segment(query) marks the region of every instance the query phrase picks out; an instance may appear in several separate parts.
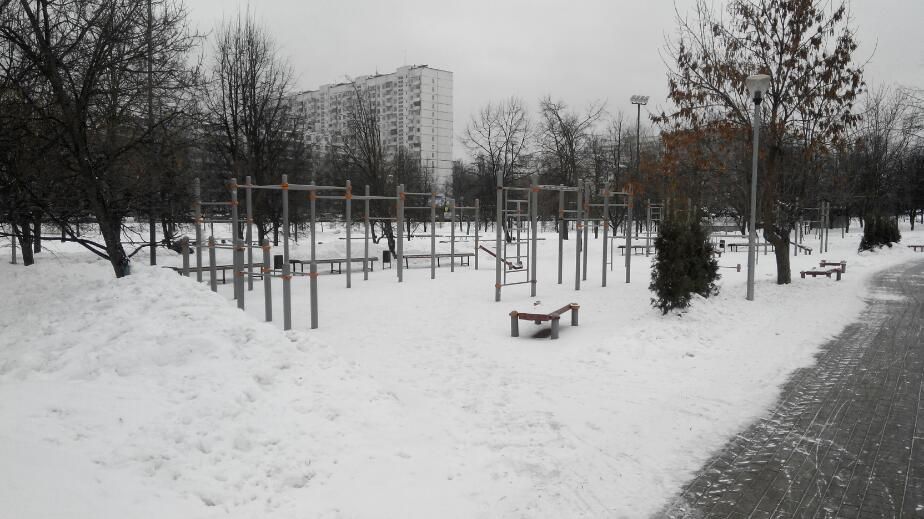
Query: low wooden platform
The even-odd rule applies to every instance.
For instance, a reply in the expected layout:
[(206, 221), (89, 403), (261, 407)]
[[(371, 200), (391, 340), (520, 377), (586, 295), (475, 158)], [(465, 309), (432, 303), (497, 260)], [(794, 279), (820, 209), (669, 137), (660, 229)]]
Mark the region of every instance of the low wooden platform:
[(510, 313), (511, 321), (511, 337), (519, 337), (519, 328), (518, 324), (519, 320), (523, 320), (532, 321), (537, 324), (548, 321), (551, 321), (551, 340), (559, 339), (559, 322), (562, 314), (571, 310), (571, 326), (578, 326), (578, 318), (579, 304), (575, 303), (571, 303), (559, 309), (547, 314), (531, 313), (513, 311)]
[(808, 275), (814, 277), (822, 276), (823, 275), (828, 278), (831, 278), (832, 274), (836, 274), (836, 280), (839, 281), (841, 280), (842, 273), (841, 269), (837, 268), (822, 270), (815, 270), (801, 271), (801, 277), (804, 279)]
[[(437, 253), (435, 255), (438, 268), (440, 265), (440, 259), (450, 258), (454, 260), (456, 258), (460, 259), (459, 266), (466, 266), (470, 265), (470, 260), (474, 255), (474, 253)], [(409, 268), (409, 259), (430, 259), (432, 254), (406, 254), (402, 256), (404, 260), (406, 268)]]

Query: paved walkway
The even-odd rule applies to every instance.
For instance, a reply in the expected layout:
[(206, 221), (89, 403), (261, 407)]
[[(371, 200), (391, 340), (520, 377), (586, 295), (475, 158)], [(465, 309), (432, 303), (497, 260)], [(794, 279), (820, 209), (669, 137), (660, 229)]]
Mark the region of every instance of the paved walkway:
[(857, 323), (852, 325), (824, 348), (815, 366), (798, 370), (784, 389), (776, 409), (727, 444), (661, 515), (668, 518), (699, 517), (761, 518), (774, 517), (835, 518), (924, 517), (924, 352), (924, 262), (914, 262), (882, 273), (874, 279), (870, 305)]

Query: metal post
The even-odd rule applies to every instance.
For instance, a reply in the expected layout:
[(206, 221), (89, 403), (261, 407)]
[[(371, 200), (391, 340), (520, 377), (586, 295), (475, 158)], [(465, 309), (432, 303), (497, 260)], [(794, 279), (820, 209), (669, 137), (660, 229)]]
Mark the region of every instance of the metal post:
[(346, 266), (347, 270), (346, 275), (346, 287), (351, 289), (351, 278), (352, 268), (351, 247), (352, 209), (351, 205), (352, 195), (352, 188), (351, 181), (347, 180), (346, 185), (346, 189), (344, 197), (346, 230)]
[(651, 218), (652, 212), (650, 199), (646, 199), (646, 246), (645, 253), (646, 257), (650, 256), (651, 228)]
[(398, 235), (396, 256), (398, 269), (397, 271), (398, 281), (403, 283), (403, 249), (404, 227), (404, 204), (405, 200), (404, 185), (397, 185), (396, 214), (396, 220)]
[(436, 197), (435, 193), (431, 192), (431, 197), (430, 204), (431, 208), (430, 212), (431, 230), (431, 256), (430, 260), (431, 280), (435, 279), (436, 267), (436, 233), (435, 229), (436, 217)]
[(214, 237), (209, 235), (208, 241), (210, 280), (210, 290), (217, 293), (216, 261), (216, 254)]
[(584, 192), (583, 181), (579, 179), (577, 188), (576, 215), (575, 219), (576, 223), (575, 236), (576, 240), (575, 253), (575, 290), (580, 290), (581, 278), (581, 256), (582, 248), (583, 196)]
[(511, 337), (518, 337), (519, 335), (518, 320), (519, 322), (518, 316), (518, 312), (513, 310), (510, 314), (511, 322), (510, 321), (511, 331)]
[(475, 199), (474, 219), (476, 226), (475, 225), (474, 246), (474, 267), (477, 271), (479, 267), (479, 234), (480, 222), (479, 218), (480, 206), (479, 199)]
[(567, 227), (568, 223), (565, 217), (565, 193), (563, 189), (559, 189), (559, 217), (558, 240), (558, 278), (557, 282), (559, 285), (563, 284), (563, 237)]
[(187, 237), (184, 237), (181, 241), (182, 263), (182, 275), (186, 277), (190, 277), (189, 266), (190, 268), (189, 247), (189, 241)]
[(502, 275), (501, 239), (502, 241), (501, 231), (503, 212), (503, 179), (499, 171), (496, 175), (496, 215), (495, 232), (496, 236), (495, 263), (496, 267), (495, 300), (498, 303), (501, 299)]
[(609, 227), (609, 203), (610, 193), (608, 188), (605, 188), (603, 192), (604, 203), (603, 206), (603, 234), (602, 259), (602, 287), (606, 287), (607, 279), (606, 280), (607, 271), (608, 254), (609, 233), (608, 235)]
[(246, 190), (245, 199), (246, 211), (247, 215), (246, 222), (246, 231), (245, 236), (247, 251), (247, 291), (253, 291), (253, 254), (252, 239), (253, 211), (252, 200), (251, 177), (247, 175), (245, 182), (248, 187)]
[(310, 262), (309, 277), (310, 299), (310, 328), (315, 330), (318, 326), (318, 308), (317, 285), (317, 279), (318, 273), (316, 259), (316, 208), (317, 192), (313, 187), (309, 192), (309, 203), (310, 245)]
[(237, 301), (237, 307), (244, 310), (243, 268), (242, 261), (242, 253), (243, 249), (240, 237), (238, 189), (237, 179), (233, 178), (230, 185), (231, 195), (231, 223), (232, 237), (234, 294)]
[(450, 241), (450, 258), (451, 272), (454, 272), (455, 243), (455, 224), (456, 208), (454, 199), (450, 201), (450, 211), (451, 215), (450, 222), (451, 226)]
[(633, 214), (633, 209), (634, 199), (631, 186), (626, 197), (627, 204), (627, 221), (625, 250), (626, 258), (625, 264), (626, 274), (626, 283), (631, 283), (631, 269), (632, 247), (632, 235), (634, 231)]
[(750, 301), (754, 301), (755, 262), (756, 260), (756, 252), (755, 248), (756, 238), (757, 185), (758, 156), (759, 146), (760, 112), (760, 103), (755, 101), (754, 108), (753, 143), (753, 156), (752, 167), (749, 230), (748, 265), (747, 280), (747, 288), (746, 299)]
[(551, 320), (551, 330), (550, 339), (555, 340), (559, 338), (559, 334), (560, 320), (559, 318), (555, 318)]
[(530, 268), (531, 297), (536, 297), (537, 279), (537, 230), (538, 195), (539, 191), (537, 174), (531, 175), (531, 183), (529, 207), (531, 228), (530, 231), (530, 242), (531, 247), (529, 264)]
[(196, 255), (196, 278), (197, 282), (202, 282), (202, 249), (203, 245), (202, 238), (202, 217), (201, 190), (200, 181), (198, 177), (193, 180), (195, 233)]
[(583, 281), (587, 281), (588, 248), (589, 250), (589, 218), (592, 200), (591, 195), (590, 184), (589, 182), (585, 184), (583, 223), (583, 230), (582, 251), (583, 255), (582, 278)]
[(827, 253), (828, 251), (829, 238), (831, 222), (830, 221), (830, 202), (825, 202), (825, 228), (824, 226), (825, 239), (824, 252)]
[(11, 246), (11, 264), (17, 264), (17, 238), (16, 228), (15, 224), (11, 222)]
[(291, 306), (291, 267), (289, 261), (289, 194), (288, 188), (287, 175), (282, 175), (281, 184), (282, 199), (283, 235), (283, 262), (282, 269), (283, 299), (283, 326), (284, 330), (288, 330), (292, 328)]
[[(369, 221), (369, 207), (370, 203), (368, 198), (370, 193), (368, 185), (365, 185), (364, 193), (366, 198), (364, 200), (364, 253), (363, 270), (364, 280), (368, 280), (368, 265), (371, 260), (369, 254), (369, 234), (370, 228)], [(384, 263), (381, 267), (384, 268)]]
[(271, 275), (272, 271), (271, 260), (271, 248), (268, 240), (264, 239), (261, 244), (261, 246), (263, 253), (263, 266), (261, 267), (264, 289), (265, 311), (265, 319), (268, 323), (272, 321), (272, 307), (271, 284)]

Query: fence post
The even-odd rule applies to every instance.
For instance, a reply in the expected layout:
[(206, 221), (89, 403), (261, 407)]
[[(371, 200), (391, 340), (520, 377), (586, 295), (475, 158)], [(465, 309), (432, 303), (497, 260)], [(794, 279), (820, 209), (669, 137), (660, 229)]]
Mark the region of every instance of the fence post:
[(351, 288), (352, 261), (351, 254), (352, 250), (351, 245), (352, 209), (352, 188), (351, 181), (347, 180), (346, 185), (346, 189), (344, 197), (345, 203), (346, 237), (346, 265), (347, 269), (346, 276), (346, 287)]
[(281, 182), (282, 204), (283, 232), (283, 263), (282, 267), (283, 301), (283, 326), (284, 330), (288, 330), (292, 328), (291, 313), (291, 267), (289, 261), (289, 188), (287, 180), (287, 175), (282, 175)]
[(251, 177), (247, 175), (245, 182), (247, 187), (245, 195), (246, 213), (246, 231), (245, 236), (247, 251), (247, 286), (249, 291), (253, 291), (253, 261), (252, 238), (253, 211), (252, 204), (252, 200)]
[(431, 208), (430, 214), (431, 226), (431, 255), (430, 260), (431, 280), (435, 279), (436, 265), (436, 233), (435, 229), (436, 217), (436, 196), (435, 192), (431, 192), (431, 198), (430, 202)]
[(270, 252), (271, 248), (268, 240), (264, 239), (261, 244), (261, 246), (263, 253), (263, 265), (261, 269), (263, 279), (265, 306), (265, 319), (268, 323), (272, 321), (272, 306), (271, 283), (271, 278), (272, 270)]
[[(364, 255), (363, 268), (364, 280), (368, 280), (369, 263), (371, 259), (369, 255), (369, 233), (370, 229), (369, 222), (370, 222), (369, 217), (370, 203), (368, 198), (370, 193), (369, 186), (365, 185), (364, 214)], [(383, 264), (381, 268), (385, 268)]]
[(610, 192), (607, 186), (603, 191), (604, 204), (603, 207), (603, 232), (602, 255), (602, 287), (607, 287), (607, 271), (609, 235), (609, 206)]
[(480, 206), (479, 199), (475, 199), (475, 204), (474, 219), (475, 223), (474, 246), (474, 261), (475, 265), (474, 266), (475, 270), (478, 270), (479, 266), (479, 236), (480, 222), (479, 218)]
[(186, 277), (190, 277), (190, 273), (189, 270), (190, 266), (189, 241), (188, 237), (184, 237), (181, 241), (182, 263), (182, 275)]
[(217, 293), (216, 261), (215, 241), (213, 236), (209, 236), (208, 241), (209, 266), (210, 274), (210, 290)]
[(313, 185), (309, 193), (309, 198), (310, 241), (310, 269), (309, 277), (310, 299), (310, 328), (315, 330), (318, 326), (318, 317), (317, 276), (318, 276), (316, 258), (316, 207), (317, 193)]
[(202, 282), (202, 249), (203, 245), (202, 238), (202, 217), (201, 190), (200, 179), (196, 177), (193, 184), (194, 196), (195, 243), (196, 249), (196, 278), (197, 282)]
[[(576, 244), (575, 249), (575, 290), (580, 290), (581, 280), (581, 254), (582, 250), (583, 214), (583, 208), (584, 204), (583, 200), (584, 188), (583, 180), (579, 180), (576, 193), (577, 197), (575, 211), (575, 220), (576, 222), (575, 237)], [(553, 333), (556, 330), (553, 324)]]
[(405, 201), (404, 185), (402, 184), (397, 186), (396, 215), (396, 220), (398, 236), (396, 252), (398, 266), (397, 274), (399, 282), (403, 282), (403, 248), (404, 226), (404, 199)]

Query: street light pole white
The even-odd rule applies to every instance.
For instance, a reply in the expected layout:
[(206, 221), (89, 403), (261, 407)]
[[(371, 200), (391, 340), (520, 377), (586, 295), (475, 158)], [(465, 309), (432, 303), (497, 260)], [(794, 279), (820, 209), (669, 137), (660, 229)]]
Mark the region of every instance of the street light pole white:
[(755, 262), (756, 256), (756, 222), (757, 200), (757, 178), (759, 143), (759, 130), (761, 122), (760, 113), (760, 105), (764, 95), (769, 88), (771, 79), (768, 75), (759, 74), (750, 76), (746, 79), (746, 85), (754, 104), (753, 131), (753, 158), (751, 184), (748, 260), (747, 275), (747, 289), (746, 300), (754, 301)]
[[(627, 197), (627, 223), (626, 262), (626, 283), (630, 283), (631, 279), (631, 258), (632, 254), (631, 243), (631, 239), (634, 225), (632, 219), (632, 211), (634, 204), (634, 190), (630, 188), (626, 190), (630, 193)], [(649, 97), (640, 95), (633, 95), (630, 99), (630, 103), (637, 105), (637, 137), (636, 141), (637, 147), (636, 159), (637, 165), (637, 181), (641, 178), (640, 169), (640, 112), (641, 106), (647, 104)]]

